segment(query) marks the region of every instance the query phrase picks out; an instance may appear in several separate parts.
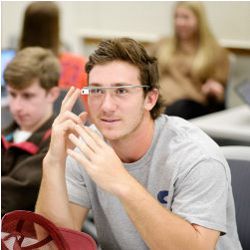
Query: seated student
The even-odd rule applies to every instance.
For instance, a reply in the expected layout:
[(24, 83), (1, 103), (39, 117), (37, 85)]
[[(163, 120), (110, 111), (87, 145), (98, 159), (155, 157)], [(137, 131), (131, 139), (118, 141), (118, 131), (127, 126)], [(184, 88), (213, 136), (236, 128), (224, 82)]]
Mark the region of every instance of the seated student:
[[(55, 2), (45, 1), (39, 1), (35, 2), (31, 2), (27, 7), (25, 11), (22, 30), (19, 43), (19, 49), (31, 46), (38, 46), (53, 50), (51, 51), (59, 58), (61, 66), (61, 73), (59, 81), (59, 87), (63, 89), (68, 89), (71, 85), (80, 88), (86, 86), (87, 81), (86, 74), (84, 69), (86, 61), (84, 57), (66, 51), (62, 48), (62, 44), (60, 40), (60, 10), (58, 6)], [(83, 96), (82, 98), (86, 108), (86, 100)]]
[(92, 209), (100, 245), (103, 250), (113, 250), (180, 249), (191, 250), (200, 249), (241, 250), (236, 226), (234, 202), (230, 180), (230, 169), (217, 144), (198, 128), (181, 118), (161, 115), (162, 103), (159, 93), (157, 60), (148, 55), (142, 45), (129, 38), (102, 41), (97, 49), (90, 56), (85, 68), (88, 74), (89, 86), (84, 90), (88, 93), (89, 115), (94, 125), (90, 128), (83, 125), (87, 115), (86, 111), (78, 116), (70, 111), (80, 92), (72, 87), (65, 98), (59, 115), (53, 124), (51, 144), (43, 163), (43, 177), (35, 212), (42, 214), (60, 226), (80, 230), (85, 220), (89, 209)]
[(50, 50), (45, 49), (38, 47), (30, 47), (19, 51), (11, 62), (7, 66), (4, 72), (4, 79), (7, 85), (7, 90), (9, 97), (9, 106), (14, 122), (2, 132), (1, 149), (1, 214), (3, 215), (10, 211), (20, 209), (34, 210), (35, 202), (37, 198), (41, 178), (42, 168), (42, 162), (44, 157), (47, 152), (50, 140), (51, 126), (54, 120), (53, 113), (53, 104), (59, 93), (58, 82), (60, 74), (60, 63)]
[(201, 2), (185, 2), (177, 2), (174, 12), (174, 33), (173, 37), (168, 37), (160, 39), (151, 49), (152, 54), (158, 58), (160, 75), (160, 90), (165, 102), (166, 108), (165, 112), (169, 115), (176, 115), (188, 119), (196, 117), (224, 109), (224, 93), (229, 71), (229, 59), (227, 51), (218, 44), (208, 25), (203, 6)]

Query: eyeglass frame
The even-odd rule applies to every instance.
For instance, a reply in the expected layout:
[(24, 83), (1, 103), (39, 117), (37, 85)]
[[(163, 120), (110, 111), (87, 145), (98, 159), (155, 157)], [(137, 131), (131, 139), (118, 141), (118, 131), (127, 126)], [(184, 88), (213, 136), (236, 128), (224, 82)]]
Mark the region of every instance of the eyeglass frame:
[(124, 89), (122, 88), (126, 89), (141, 88), (148, 88), (149, 90), (150, 86), (148, 85), (142, 85), (136, 84), (138, 85), (125, 85), (111, 86), (107, 87), (97, 86), (91, 86), (85, 87), (81, 89), (81, 95), (90, 95), (91, 97), (90, 91), (93, 90), (97, 89), (101, 90), (118, 89)]

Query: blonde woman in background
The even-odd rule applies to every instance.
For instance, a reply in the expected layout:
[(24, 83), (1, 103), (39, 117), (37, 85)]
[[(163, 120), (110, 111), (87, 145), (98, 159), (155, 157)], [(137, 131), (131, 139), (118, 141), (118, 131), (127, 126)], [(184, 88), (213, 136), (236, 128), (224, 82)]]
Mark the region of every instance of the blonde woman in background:
[(161, 92), (166, 106), (166, 113), (170, 115), (176, 115), (188, 119), (220, 110), (224, 108), (224, 92), (227, 80), (229, 69), (229, 59), (227, 51), (220, 46), (216, 40), (209, 27), (206, 18), (204, 8), (200, 2), (178, 2), (175, 7), (174, 14), (174, 36), (170, 38), (164, 38), (154, 45), (152, 49), (153, 55), (157, 57), (159, 62)]

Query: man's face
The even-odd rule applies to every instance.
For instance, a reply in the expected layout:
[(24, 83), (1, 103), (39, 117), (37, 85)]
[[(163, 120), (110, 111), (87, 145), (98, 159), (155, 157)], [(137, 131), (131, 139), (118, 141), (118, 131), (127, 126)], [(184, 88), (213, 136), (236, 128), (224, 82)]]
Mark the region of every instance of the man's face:
[(150, 109), (147, 104), (147, 98), (144, 97), (143, 89), (139, 87), (133, 88), (106, 89), (103, 91), (101, 87), (134, 86), (137, 85), (141, 86), (138, 68), (126, 62), (118, 61), (114, 61), (106, 64), (94, 66), (89, 75), (89, 86), (100, 87), (94, 93), (89, 95), (88, 100), (89, 112), (91, 120), (101, 132), (106, 139), (112, 141), (125, 138), (137, 130), (144, 118), (146, 113), (149, 114), (149, 109)]
[(50, 114), (53, 101), (52, 100), (50, 94), (46, 90), (41, 87), (38, 80), (34, 80), (30, 86), (22, 90), (18, 90), (8, 85), (7, 88), (9, 96), (9, 102), (10, 110), (12, 114), (14, 119), (20, 127), (20, 129), (27, 131), (33, 132), (43, 124), (51, 114)]

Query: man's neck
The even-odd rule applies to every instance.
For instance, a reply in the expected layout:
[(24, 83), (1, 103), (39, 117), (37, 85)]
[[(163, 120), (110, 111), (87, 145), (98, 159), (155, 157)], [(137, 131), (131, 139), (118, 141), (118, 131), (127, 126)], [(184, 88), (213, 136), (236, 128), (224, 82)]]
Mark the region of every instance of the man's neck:
[(119, 139), (121, 140), (113, 141), (109, 142), (112, 147), (123, 163), (130, 163), (138, 160), (142, 157), (143, 157), (150, 147), (153, 139), (154, 129), (154, 120), (150, 117), (146, 117), (148, 118), (143, 119), (141, 123), (137, 129), (131, 134), (125, 138)]

